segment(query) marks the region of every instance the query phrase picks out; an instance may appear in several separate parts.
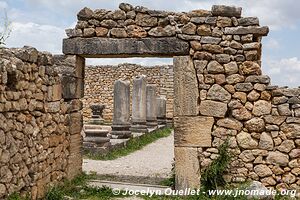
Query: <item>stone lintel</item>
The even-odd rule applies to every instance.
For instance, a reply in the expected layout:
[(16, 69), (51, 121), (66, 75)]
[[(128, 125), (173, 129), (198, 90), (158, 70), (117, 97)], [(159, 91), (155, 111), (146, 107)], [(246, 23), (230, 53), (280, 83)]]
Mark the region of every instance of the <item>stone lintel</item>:
[(170, 57), (182, 55), (189, 55), (189, 46), (188, 42), (179, 39), (175, 37), (161, 38), (124, 38), (120, 39), (112, 38), (99, 38), (96, 37), (92, 38), (69, 38), (63, 40), (63, 54), (77, 55), (85, 57), (103, 58), (108, 57), (147, 57)]

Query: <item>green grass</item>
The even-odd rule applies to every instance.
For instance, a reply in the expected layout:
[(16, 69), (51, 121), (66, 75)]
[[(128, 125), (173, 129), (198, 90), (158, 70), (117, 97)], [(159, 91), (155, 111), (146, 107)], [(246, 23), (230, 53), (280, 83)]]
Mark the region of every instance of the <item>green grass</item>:
[(126, 146), (122, 148), (113, 150), (108, 153), (109, 154), (103, 155), (96, 154), (89, 152), (85, 152), (84, 157), (95, 160), (113, 160), (127, 155), (141, 149), (145, 146), (161, 138), (169, 136), (171, 134), (172, 130), (168, 128), (163, 128), (165, 129), (158, 130), (151, 133), (145, 134), (137, 138), (132, 138), (128, 140)]

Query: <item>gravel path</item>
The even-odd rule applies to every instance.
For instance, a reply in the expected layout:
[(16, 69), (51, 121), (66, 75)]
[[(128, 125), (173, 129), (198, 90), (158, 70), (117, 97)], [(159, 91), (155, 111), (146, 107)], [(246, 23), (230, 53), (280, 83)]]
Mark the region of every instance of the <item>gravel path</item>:
[(171, 171), (174, 155), (174, 137), (173, 132), (170, 136), (157, 140), (157, 141), (146, 146), (142, 149), (131, 154), (127, 156), (119, 158), (115, 160), (108, 161), (104, 161), (84, 159), (83, 162), (83, 169), (86, 173), (91, 171), (95, 172), (99, 175), (127, 176), (146, 177), (151, 177), (164, 178), (169, 177)]

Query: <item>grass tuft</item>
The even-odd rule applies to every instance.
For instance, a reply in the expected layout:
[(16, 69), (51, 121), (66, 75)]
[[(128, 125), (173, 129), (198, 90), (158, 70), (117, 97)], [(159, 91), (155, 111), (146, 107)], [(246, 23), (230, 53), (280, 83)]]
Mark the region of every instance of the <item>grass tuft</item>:
[(132, 138), (128, 140), (126, 146), (122, 148), (116, 149), (109, 152), (108, 154), (104, 155), (97, 154), (90, 152), (85, 152), (85, 157), (90, 159), (97, 160), (113, 160), (118, 158), (121, 157), (129, 155), (129, 154), (141, 149), (145, 146), (159, 139), (164, 137), (168, 137), (171, 134), (172, 130), (168, 128), (164, 128), (153, 132), (151, 133), (145, 134), (137, 138)]

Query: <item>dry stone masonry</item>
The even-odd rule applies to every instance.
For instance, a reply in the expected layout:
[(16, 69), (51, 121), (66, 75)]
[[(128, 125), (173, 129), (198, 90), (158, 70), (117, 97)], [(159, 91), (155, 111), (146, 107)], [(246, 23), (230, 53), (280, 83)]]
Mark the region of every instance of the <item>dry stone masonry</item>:
[(25, 47), (20, 49), (14, 49), (0, 48), (0, 157), (0, 200), (15, 192), (30, 193), (33, 199), (42, 198), (45, 192), (51, 184), (55, 184), (65, 178), (72, 178), (76, 175), (81, 172), (82, 159), (80, 151), (82, 139), (80, 134), (82, 125), (82, 120), (81, 115), (78, 111), (82, 108), (81, 100), (69, 96), (63, 91), (67, 91), (69, 86), (62, 86), (61, 76), (65, 79), (71, 79), (72, 73), (75, 77), (75, 71), (74, 66), (70, 67), (69, 74), (67, 69), (60, 63), (60, 59), (44, 52), (38, 52), (35, 48), (29, 47)]
[(300, 138), (299, 134), (300, 126), (300, 89), (281, 88), (270, 85), (270, 78), (262, 74), (261, 67), (261, 38), (269, 33), (268, 27), (259, 27), (259, 20), (255, 17), (241, 17), (241, 8), (225, 6), (213, 6), (211, 11), (201, 10), (179, 13), (152, 10), (139, 6), (135, 7), (122, 3), (117, 11), (110, 11), (101, 9), (93, 10), (84, 7), (78, 14), (78, 22), (75, 28), (66, 31), (69, 38), (64, 39), (63, 53), (85, 57), (128, 57), (141, 56), (164, 57), (174, 57), (174, 106), (175, 128), (175, 158), (176, 188), (192, 188), (199, 187), (200, 174), (218, 155), (217, 147), (228, 138), (230, 145), (230, 152), (234, 155), (225, 179), (229, 182), (243, 182), (249, 180), (258, 180), (268, 187), (279, 189), (286, 188), (299, 190), (300, 182), (299, 174), (300, 170)]

